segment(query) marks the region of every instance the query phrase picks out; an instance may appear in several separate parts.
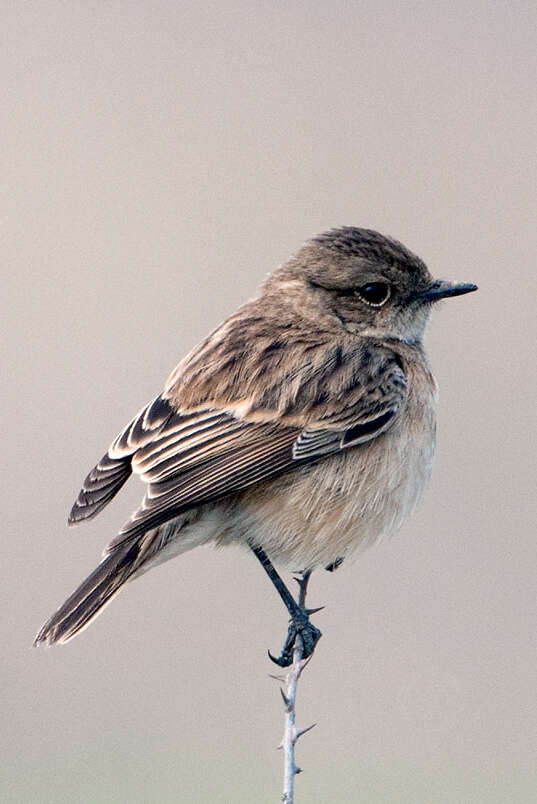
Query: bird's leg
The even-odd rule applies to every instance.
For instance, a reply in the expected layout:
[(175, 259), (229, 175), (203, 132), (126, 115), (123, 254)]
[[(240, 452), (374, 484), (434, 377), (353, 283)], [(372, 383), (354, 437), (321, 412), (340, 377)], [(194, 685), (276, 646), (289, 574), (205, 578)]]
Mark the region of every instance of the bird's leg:
[(303, 646), (303, 659), (312, 654), (316, 644), (322, 633), (309, 621), (309, 615), (320, 609), (309, 610), (305, 608), (305, 599), (308, 582), (311, 572), (304, 572), (301, 578), (297, 578), (300, 588), (298, 604), (295, 600), (263, 549), (250, 543), (250, 547), (262, 565), (285, 605), (290, 615), (290, 621), (286, 638), (279, 657), (275, 657), (269, 652), (270, 659), (283, 668), (292, 664), (293, 658), (293, 651), (297, 635), (301, 635)]

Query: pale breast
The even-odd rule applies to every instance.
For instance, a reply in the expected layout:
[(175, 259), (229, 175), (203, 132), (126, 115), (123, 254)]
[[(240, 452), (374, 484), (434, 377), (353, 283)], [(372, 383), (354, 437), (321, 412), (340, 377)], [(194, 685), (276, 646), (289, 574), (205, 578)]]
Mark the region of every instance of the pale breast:
[(235, 533), (240, 538), (253, 538), (273, 560), (296, 570), (327, 565), (339, 557), (344, 557), (395, 531), (419, 502), (430, 476), (434, 454), (435, 419), (434, 414), (434, 387), (429, 384), (429, 389), (422, 388), (420, 393), (410, 395), (401, 421), (390, 431), (369, 443), (349, 449), (277, 479), (245, 495), (240, 502)]

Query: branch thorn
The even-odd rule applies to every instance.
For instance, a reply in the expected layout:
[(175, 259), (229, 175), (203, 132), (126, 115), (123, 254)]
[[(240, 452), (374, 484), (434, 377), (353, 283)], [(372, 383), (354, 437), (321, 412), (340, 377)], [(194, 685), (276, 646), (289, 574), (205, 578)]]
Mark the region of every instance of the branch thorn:
[(316, 722), (310, 725), (310, 726), (299, 729), (297, 729), (295, 737), (295, 742), (304, 734), (311, 730), (312, 729), (316, 726)]
[(280, 688), (280, 692), (285, 706), (287, 711), (289, 711), (290, 700), (289, 699), (284, 692), (282, 688)]

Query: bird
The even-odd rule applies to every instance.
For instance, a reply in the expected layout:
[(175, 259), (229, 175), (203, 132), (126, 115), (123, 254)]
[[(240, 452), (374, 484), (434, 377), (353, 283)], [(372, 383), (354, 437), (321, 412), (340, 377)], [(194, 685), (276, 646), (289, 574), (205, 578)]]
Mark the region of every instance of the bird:
[(160, 392), (125, 427), (86, 478), (68, 518), (70, 526), (93, 518), (112, 500), (133, 473), (147, 485), (141, 505), (108, 544), (97, 567), (45, 623), (35, 638), (35, 644), (65, 643), (84, 629), (128, 582), (161, 563), (203, 544), (246, 546), (260, 562), (289, 611), (290, 623), (281, 654), (270, 658), (283, 667), (291, 664), (298, 634), (302, 640), (303, 656), (311, 655), (321, 633), (287, 587), (275, 566), (299, 571), (304, 586), (315, 569), (336, 569), (346, 557), (396, 531), (420, 501), (430, 476), (435, 450), (435, 413), (437, 386), (422, 343), (432, 308), (438, 301), (478, 290), (475, 284), (434, 279), (423, 261), (400, 242), (370, 229), (344, 225), (313, 237), (266, 278), (256, 296), (242, 305), (179, 363)]

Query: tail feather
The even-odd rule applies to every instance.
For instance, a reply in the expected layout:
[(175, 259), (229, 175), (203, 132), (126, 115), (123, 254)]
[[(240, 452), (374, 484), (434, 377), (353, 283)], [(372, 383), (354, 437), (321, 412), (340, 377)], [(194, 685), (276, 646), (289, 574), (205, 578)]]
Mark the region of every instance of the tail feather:
[(123, 585), (139, 568), (145, 559), (143, 540), (138, 540), (133, 544), (131, 543), (105, 557), (102, 561), (65, 602), (45, 623), (35, 638), (34, 645), (64, 643), (76, 635), (94, 619), (121, 589)]

